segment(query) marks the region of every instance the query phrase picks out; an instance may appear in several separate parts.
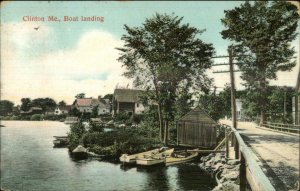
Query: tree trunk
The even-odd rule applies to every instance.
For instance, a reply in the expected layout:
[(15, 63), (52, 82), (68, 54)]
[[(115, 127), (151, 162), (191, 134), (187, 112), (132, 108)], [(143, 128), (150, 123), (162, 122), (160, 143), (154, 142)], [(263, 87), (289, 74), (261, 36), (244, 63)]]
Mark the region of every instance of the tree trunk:
[(265, 115), (265, 111), (261, 110), (260, 121), (260, 122), (259, 126), (262, 127), (264, 125), (266, 117)]
[(167, 146), (168, 144), (168, 120), (165, 121), (164, 135), (164, 145)]
[[(267, 96), (267, 90), (266, 88), (267, 84), (266, 80), (265, 75), (264, 75), (261, 81), (260, 82), (261, 94), (262, 96), (260, 100), (260, 121), (259, 126), (263, 126), (264, 122), (265, 124), (266, 119), (265, 112), (266, 112)], [(265, 72), (263, 73), (265, 74)]]
[(163, 134), (164, 136), (163, 129), (163, 124), (162, 111), (161, 104), (159, 100), (158, 105), (158, 110), (159, 124), (159, 129), (160, 127), (159, 131), (160, 129), (159, 133), (160, 141), (163, 141)]

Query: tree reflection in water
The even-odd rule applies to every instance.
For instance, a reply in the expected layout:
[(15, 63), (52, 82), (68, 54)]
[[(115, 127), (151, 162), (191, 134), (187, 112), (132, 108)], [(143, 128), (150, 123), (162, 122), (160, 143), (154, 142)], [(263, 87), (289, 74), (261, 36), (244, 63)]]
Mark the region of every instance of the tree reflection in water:
[(214, 178), (209, 175), (201, 169), (198, 165), (186, 163), (187, 164), (182, 164), (177, 166), (178, 170), (177, 180), (178, 182), (178, 187), (182, 190), (189, 190), (206, 191), (211, 190), (217, 185)]
[(142, 189), (146, 191), (153, 190), (170, 190), (170, 187), (167, 175), (167, 167), (162, 166), (159, 166), (155, 167), (138, 167), (137, 170), (139, 172), (143, 172), (147, 174), (147, 179), (144, 185), (145, 187)]

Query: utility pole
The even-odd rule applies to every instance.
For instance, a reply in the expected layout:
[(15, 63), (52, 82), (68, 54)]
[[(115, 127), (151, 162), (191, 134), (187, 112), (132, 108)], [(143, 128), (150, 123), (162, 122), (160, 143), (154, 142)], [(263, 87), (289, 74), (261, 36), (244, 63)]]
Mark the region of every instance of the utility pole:
[(229, 59), (230, 73), (231, 89), (231, 100), (232, 116), (232, 122), (233, 128), (237, 129), (236, 112), (236, 107), (235, 90), (235, 83), (234, 70), (233, 59), (233, 55), (232, 48), (229, 47), (228, 49)]

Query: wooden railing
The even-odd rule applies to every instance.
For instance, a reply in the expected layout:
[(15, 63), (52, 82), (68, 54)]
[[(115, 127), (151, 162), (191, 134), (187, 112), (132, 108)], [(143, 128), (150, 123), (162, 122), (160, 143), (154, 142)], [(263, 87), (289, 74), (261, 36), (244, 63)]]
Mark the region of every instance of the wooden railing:
[(256, 161), (255, 162), (255, 158), (257, 158), (253, 152), (245, 143), (237, 130), (230, 126), (226, 125), (222, 125), (222, 127), (226, 129), (226, 135), (225, 147), (226, 157), (229, 157), (229, 141), (227, 140), (230, 140), (229, 136), (233, 136), (231, 138), (233, 144), (230, 145), (234, 147), (235, 157), (235, 159), (240, 159), (241, 166), (240, 167), (240, 191), (246, 191), (246, 188), (247, 182), (251, 188), (251, 190), (256, 191), (275, 191), (275, 189)]
[(263, 124), (263, 128), (264, 127), (272, 129), (279, 131), (287, 132), (291, 133), (295, 133), (299, 134), (300, 132), (300, 125), (286, 124), (275, 123), (271, 123), (267, 122), (268, 123)]

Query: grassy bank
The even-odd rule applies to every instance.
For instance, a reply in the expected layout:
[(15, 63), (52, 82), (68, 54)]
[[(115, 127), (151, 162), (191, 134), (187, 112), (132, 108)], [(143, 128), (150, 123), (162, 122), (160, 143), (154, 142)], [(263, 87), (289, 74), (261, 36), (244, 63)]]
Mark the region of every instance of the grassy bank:
[(100, 155), (104, 155), (109, 158), (114, 159), (118, 158), (121, 154), (126, 153), (130, 154), (145, 151), (150, 149), (156, 147), (162, 146), (158, 138), (157, 128), (152, 128), (142, 124), (137, 128), (129, 128), (119, 129), (112, 131), (105, 132), (103, 126), (91, 123), (87, 128), (82, 123), (78, 123), (71, 126), (70, 131), (68, 135), (70, 139), (69, 149), (72, 150), (80, 144), (89, 149), (89, 151), (93, 152)]

